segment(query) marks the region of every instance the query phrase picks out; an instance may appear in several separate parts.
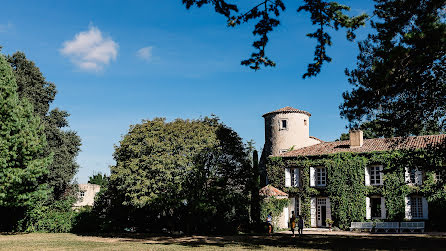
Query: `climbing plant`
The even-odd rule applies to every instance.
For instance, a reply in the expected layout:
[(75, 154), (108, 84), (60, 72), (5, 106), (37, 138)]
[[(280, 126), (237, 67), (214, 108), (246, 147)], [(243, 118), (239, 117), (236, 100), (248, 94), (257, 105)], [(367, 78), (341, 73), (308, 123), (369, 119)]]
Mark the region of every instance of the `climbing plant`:
[[(306, 225), (310, 225), (310, 198), (320, 196), (330, 198), (331, 208), (331, 215), (335, 225), (343, 229), (347, 229), (352, 221), (365, 221), (366, 209), (365, 197), (373, 195), (380, 195), (385, 197), (385, 203), (387, 211), (386, 219), (392, 221), (400, 221), (404, 219), (405, 202), (404, 197), (410, 194), (419, 194), (425, 196), (431, 205), (446, 205), (446, 186), (443, 180), (434, 180), (434, 171), (446, 173), (444, 169), (437, 168), (446, 164), (444, 150), (444, 148), (428, 148), (421, 150), (397, 150), (385, 152), (359, 153), (340, 153), (320, 156), (298, 157), (292, 158), (270, 157), (267, 166), (268, 183), (286, 192), (292, 197), (301, 197), (300, 207)], [(383, 165), (383, 186), (365, 186), (365, 168), (371, 165)], [(422, 186), (410, 186), (405, 183), (404, 173), (407, 166), (417, 167), (425, 171), (425, 179)], [(327, 185), (322, 188), (310, 187), (309, 175), (311, 167), (319, 167), (324, 166), (327, 171)], [(299, 187), (285, 187), (285, 173), (284, 169), (292, 167), (301, 168), (301, 182)], [(430, 211), (436, 209), (430, 207)]]
[(289, 204), (289, 200), (285, 198), (267, 197), (260, 203), (260, 208), (261, 220), (265, 223), (269, 213), (272, 213), (273, 222), (273, 226), (275, 230), (277, 230), (278, 222), (280, 216), (283, 211), (283, 208), (287, 207)]

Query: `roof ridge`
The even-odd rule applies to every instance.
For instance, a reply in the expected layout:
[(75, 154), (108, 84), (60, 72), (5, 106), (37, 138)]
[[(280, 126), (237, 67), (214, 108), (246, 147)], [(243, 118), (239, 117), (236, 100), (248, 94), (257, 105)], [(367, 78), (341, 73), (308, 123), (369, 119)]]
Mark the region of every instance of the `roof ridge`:
[(335, 153), (346, 152), (360, 153), (380, 151), (387, 151), (405, 149), (422, 149), (432, 145), (434, 146), (446, 142), (446, 134), (438, 134), (434, 135), (426, 135), (402, 137), (382, 138), (364, 139), (364, 142), (362, 146), (357, 148), (350, 148), (349, 140), (338, 141), (322, 142), (318, 144), (304, 147), (278, 155), (278, 156), (285, 157), (310, 156), (331, 154)]
[(277, 113), (300, 113), (305, 114), (309, 116), (311, 116), (311, 114), (309, 112), (302, 110), (294, 108), (290, 106), (285, 106), (285, 107), (263, 114), (262, 117), (266, 117), (264, 116)]

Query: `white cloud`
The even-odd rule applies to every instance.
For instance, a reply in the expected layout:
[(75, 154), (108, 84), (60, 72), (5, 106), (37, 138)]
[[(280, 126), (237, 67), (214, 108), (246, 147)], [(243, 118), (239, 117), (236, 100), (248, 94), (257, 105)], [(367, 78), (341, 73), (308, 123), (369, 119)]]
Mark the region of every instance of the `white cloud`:
[(74, 39), (69, 41), (65, 41), (61, 50), (62, 54), (69, 57), (73, 63), (83, 70), (94, 71), (98, 71), (102, 70), (104, 66), (108, 65), (111, 61), (116, 60), (119, 45), (109, 37), (104, 37), (98, 28), (90, 25), (89, 30), (81, 32), (75, 35)]
[(137, 56), (142, 59), (149, 62), (153, 60), (152, 55), (153, 46), (147, 46), (142, 48), (137, 51)]

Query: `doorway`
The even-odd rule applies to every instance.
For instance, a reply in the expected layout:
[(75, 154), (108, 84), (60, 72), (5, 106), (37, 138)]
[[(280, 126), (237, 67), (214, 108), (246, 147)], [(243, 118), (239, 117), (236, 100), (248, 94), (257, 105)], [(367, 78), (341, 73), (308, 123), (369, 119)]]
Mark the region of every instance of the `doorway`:
[(317, 198), (317, 227), (326, 227), (326, 215), (327, 211), (326, 202), (326, 198)]

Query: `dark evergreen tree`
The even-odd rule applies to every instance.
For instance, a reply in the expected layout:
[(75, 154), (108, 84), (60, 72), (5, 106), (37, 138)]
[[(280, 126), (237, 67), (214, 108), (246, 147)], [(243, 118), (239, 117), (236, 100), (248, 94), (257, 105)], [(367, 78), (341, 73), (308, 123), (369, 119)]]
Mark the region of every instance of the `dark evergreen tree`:
[(35, 114), (39, 116), (45, 127), (45, 135), (49, 146), (45, 149), (45, 156), (53, 154), (53, 161), (49, 168), (49, 173), (47, 177), (47, 182), (53, 190), (53, 199), (58, 200), (63, 196), (78, 169), (78, 165), (75, 159), (80, 150), (81, 141), (79, 136), (73, 131), (65, 129), (69, 126), (67, 119), (70, 113), (56, 108), (50, 111), (50, 104), (54, 101), (56, 94), (56, 87), (54, 83), (48, 82), (40, 71), (38, 67), (21, 52), (15, 52), (12, 56), (8, 56), (7, 59), (13, 69), (14, 75), (17, 80), (18, 92), (20, 99), (26, 99), (33, 105)]
[(257, 150), (253, 151), (252, 173), (252, 177), (251, 198), (251, 220), (255, 227), (257, 227), (260, 222), (260, 197), (259, 193), (260, 189), (260, 182), (259, 161), (258, 154)]
[(47, 146), (45, 137), (44, 128), (38, 116), (34, 114), (33, 107), (28, 101), (19, 99), (17, 92), (17, 86), (12, 69), (4, 57), (0, 54), (0, 213), (3, 217), (0, 221), (0, 229), (4, 231), (9, 231), (15, 228), (26, 230), (33, 230), (32, 212), (36, 207), (45, 201), (50, 191), (48, 187), (45, 183), (45, 178), (48, 173), (48, 167), (51, 162), (52, 156), (45, 155), (44, 151)]
[(343, 93), (344, 103), (340, 106), (341, 116), (349, 121), (351, 127), (356, 127), (364, 122), (373, 122), (375, 133), (386, 137), (397, 136), (430, 134), (445, 131), (446, 123), (446, 0), (376, 0), (374, 15), (378, 19), (371, 23), (376, 32), (369, 35), (367, 39), (359, 44), (360, 51), (356, 69), (346, 71), (349, 81), (353, 86), (353, 90)]

